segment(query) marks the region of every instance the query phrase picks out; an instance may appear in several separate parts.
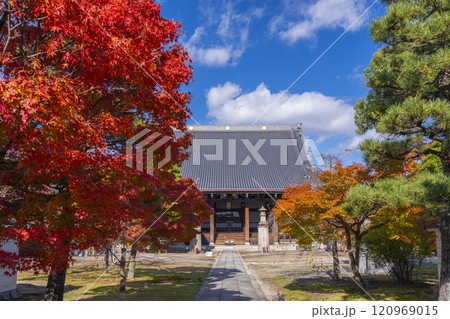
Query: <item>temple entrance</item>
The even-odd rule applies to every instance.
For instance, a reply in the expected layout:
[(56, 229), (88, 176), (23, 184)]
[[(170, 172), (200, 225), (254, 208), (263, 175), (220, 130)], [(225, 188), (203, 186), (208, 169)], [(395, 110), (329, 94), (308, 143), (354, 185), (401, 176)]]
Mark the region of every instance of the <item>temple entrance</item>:
[[(210, 193), (208, 196), (208, 204), (213, 208), (215, 213), (210, 216), (209, 220), (205, 221), (201, 226), (202, 236), (202, 241), (204, 245), (222, 245), (226, 244), (247, 245), (257, 245), (258, 226), (260, 221), (260, 213), (259, 209), (264, 206), (273, 205), (273, 198), (277, 199), (281, 198), (281, 193), (276, 193), (271, 195), (255, 193), (226, 194), (220, 193)], [(278, 242), (278, 232), (275, 231), (271, 242)], [(269, 228), (269, 234), (273, 230)]]
[(224, 211), (215, 211), (215, 227), (217, 232), (243, 232), (244, 221), (243, 214), (240, 210), (228, 210)]

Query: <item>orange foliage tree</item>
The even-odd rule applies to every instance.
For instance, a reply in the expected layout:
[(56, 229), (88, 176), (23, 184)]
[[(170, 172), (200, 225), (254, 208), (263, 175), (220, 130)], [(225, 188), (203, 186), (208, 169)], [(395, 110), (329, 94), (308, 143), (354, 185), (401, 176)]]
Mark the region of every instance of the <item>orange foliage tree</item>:
[(357, 211), (343, 208), (344, 201), (352, 188), (358, 185), (370, 185), (378, 178), (373, 169), (362, 164), (356, 163), (345, 167), (338, 160), (330, 169), (324, 171), (319, 175), (320, 187), (314, 189), (309, 185), (296, 186), (287, 189), (281, 200), (277, 202), (277, 207), (274, 212), (283, 231), (303, 241), (308, 240), (329, 238), (329, 235), (336, 231), (343, 234), (354, 278), (361, 289), (365, 286), (359, 270), (359, 260), (361, 248), (361, 238), (375, 229), (380, 228), (395, 217), (391, 210), (381, 204), (384, 196), (380, 193), (374, 193), (378, 201), (374, 201), (373, 205)]

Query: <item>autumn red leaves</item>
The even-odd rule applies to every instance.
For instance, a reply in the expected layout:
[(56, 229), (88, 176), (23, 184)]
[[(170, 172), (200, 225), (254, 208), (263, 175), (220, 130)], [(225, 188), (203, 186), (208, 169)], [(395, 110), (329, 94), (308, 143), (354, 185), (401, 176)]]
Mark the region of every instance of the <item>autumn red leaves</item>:
[(189, 143), (189, 137), (174, 139), (174, 128), (184, 130), (190, 112), (187, 105), (191, 96), (181, 88), (192, 80), (190, 60), (184, 48), (175, 43), (181, 31), (181, 25), (160, 17), (160, 7), (152, 1), (108, 1), (98, 0), (22, 1), (2, 2), (0, 9), (0, 43), (2, 79), (0, 85), (0, 218), (3, 239), (16, 240), (21, 248), (21, 255), (3, 253), (0, 257), (0, 266), (16, 270), (35, 270), (66, 269), (71, 259), (71, 250), (92, 247), (100, 248), (117, 239), (125, 229), (138, 233), (153, 225), (143, 238), (155, 250), (175, 241), (189, 240), (195, 233), (194, 228), (208, 218), (211, 210), (191, 179), (178, 179), (165, 167), (152, 176), (127, 167), (125, 163), (125, 141), (144, 128), (171, 136), (171, 165), (178, 165), (187, 155), (183, 152)]

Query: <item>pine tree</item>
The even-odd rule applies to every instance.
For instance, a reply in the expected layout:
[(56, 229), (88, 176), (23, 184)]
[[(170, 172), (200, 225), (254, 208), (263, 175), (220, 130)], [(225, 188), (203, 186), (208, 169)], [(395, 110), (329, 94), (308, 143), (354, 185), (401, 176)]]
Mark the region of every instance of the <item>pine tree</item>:
[[(449, 138), (450, 122), (450, 2), (446, 0), (399, 0), (395, 1), (382, 1), (387, 4), (386, 15), (372, 23), (370, 29), (372, 39), (382, 47), (375, 53), (370, 65), (366, 70), (366, 85), (371, 89), (366, 98), (358, 100), (355, 106), (355, 119), (360, 135), (373, 128), (386, 138), (380, 140), (367, 139), (361, 145), (366, 160), (369, 164), (394, 160), (404, 160), (408, 154), (415, 153), (417, 158), (432, 154), (438, 157), (442, 165), (444, 175), (439, 178), (448, 180), (450, 172), (450, 142)], [(439, 216), (441, 220), (440, 230), (443, 243), (440, 300), (450, 300), (450, 209), (447, 202), (445, 212), (440, 211)], [(447, 194), (441, 194), (436, 200), (445, 200)], [(435, 143), (440, 143), (440, 149), (435, 147)]]

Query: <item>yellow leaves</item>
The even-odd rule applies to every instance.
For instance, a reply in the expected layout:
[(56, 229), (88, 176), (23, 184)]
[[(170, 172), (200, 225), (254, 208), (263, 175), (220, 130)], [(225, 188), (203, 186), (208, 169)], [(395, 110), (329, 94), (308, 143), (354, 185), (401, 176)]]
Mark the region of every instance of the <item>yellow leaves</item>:
[(35, 58), (36, 59), (33, 59), (31, 63), (34, 69), (37, 69), (41, 67), (40, 61), (39, 60)]

